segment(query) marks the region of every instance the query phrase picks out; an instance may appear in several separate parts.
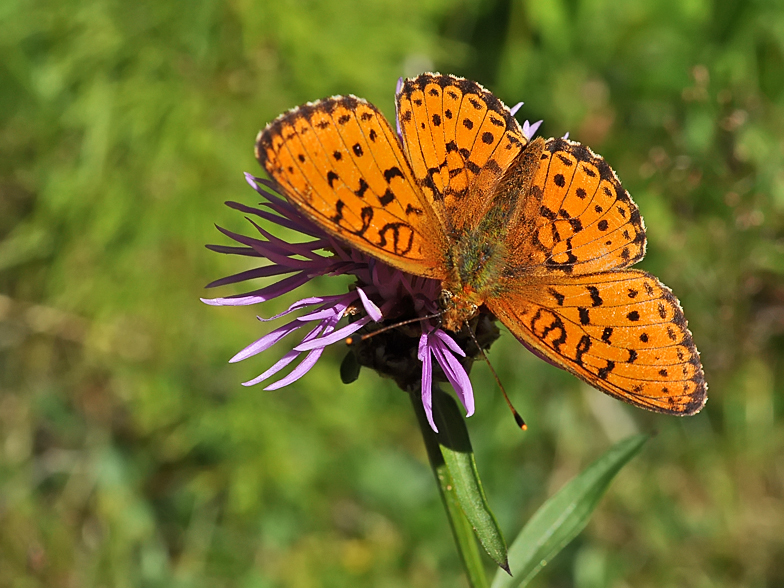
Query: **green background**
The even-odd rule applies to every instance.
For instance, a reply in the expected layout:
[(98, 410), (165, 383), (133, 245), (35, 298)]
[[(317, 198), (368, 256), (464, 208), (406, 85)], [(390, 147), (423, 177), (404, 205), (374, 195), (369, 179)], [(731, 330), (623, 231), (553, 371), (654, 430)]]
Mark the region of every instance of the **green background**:
[(266, 331), (254, 315), (269, 316), (303, 294), (344, 292), (344, 281), (320, 280), (284, 300), (253, 308), (210, 308), (197, 298), (240, 291), (204, 292), (205, 283), (247, 267), (247, 260), (208, 252), (204, 243), (228, 243), (212, 224), (249, 232), (250, 225), (222, 201), (258, 202), (241, 172), (260, 173), (252, 151), (256, 131), (281, 112), (305, 101), (342, 92), (366, 97), (391, 117), (396, 78), (433, 69), (478, 80), (509, 104), (526, 101), (517, 118), (545, 119), (541, 135), (573, 137), (606, 157), (639, 205), (648, 226), (648, 257), (638, 266), (655, 273), (678, 294), (701, 352), (710, 389), (706, 410), (688, 420), (651, 414), (610, 399), (527, 353), (507, 332), (490, 356), (530, 430), (520, 434), (484, 365), (473, 370), (478, 410), (468, 422), (488, 497), (509, 540), (541, 502), (617, 439), (636, 431), (659, 431), (642, 455), (622, 471), (588, 527), (534, 582), (538, 587), (771, 587), (784, 585), (784, 86), (784, 7), (777, 1), (713, 0), (350, 1), (152, 1), (3, 0), (0, 14), (0, 586), (452, 587), (464, 582), (407, 397), (370, 371), (349, 387), (338, 380), (339, 345), (299, 382), (275, 393), (239, 385), (273, 364), (286, 347), (228, 366), (228, 358)]

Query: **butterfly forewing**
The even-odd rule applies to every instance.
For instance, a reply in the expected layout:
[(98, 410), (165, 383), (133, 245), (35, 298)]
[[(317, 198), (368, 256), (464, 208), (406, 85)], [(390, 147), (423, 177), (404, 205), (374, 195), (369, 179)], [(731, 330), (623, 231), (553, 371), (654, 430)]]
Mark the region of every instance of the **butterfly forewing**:
[(398, 97), (398, 116), (405, 150), (417, 181), (438, 215), (446, 231), (474, 226), (486, 211), (492, 200), (493, 190), (499, 179), (527, 142), (518, 123), (504, 104), (477, 83), (447, 75), (424, 74), (412, 80), (406, 80)]
[(370, 104), (353, 96), (330, 98), (294, 109), (278, 118), (259, 134), (255, 153), (262, 165), (280, 186), (288, 199), (308, 217), (329, 232), (355, 247), (400, 269), (417, 275), (441, 278), (440, 268), (433, 260), (439, 258), (444, 246), (439, 232), (432, 229), (438, 223), (415, 181), (394, 132), (380, 113)]

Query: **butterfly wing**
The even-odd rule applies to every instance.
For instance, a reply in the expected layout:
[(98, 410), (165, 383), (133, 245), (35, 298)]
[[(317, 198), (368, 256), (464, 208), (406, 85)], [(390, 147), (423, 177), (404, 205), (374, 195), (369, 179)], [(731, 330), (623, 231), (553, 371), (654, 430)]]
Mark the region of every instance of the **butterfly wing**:
[(449, 75), (425, 74), (405, 81), (397, 99), (398, 117), (405, 152), (417, 181), (448, 233), (476, 225), (492, 203), (493, 190), (499, 179), (527, 142), (519, 125), (509, 110), (501, 101), (475, 82)]
[(699, 357), (677, 298), (651, 274), (627, 268), (645, 255), (645, 230), (639, 211), (608, 164), (583, 145), (562, 139), (550, 139), (542, 144), (537, 140), (530, 145), (539, 161), (527, 196), (518, 207), (507, 234), (508, 266), (486, 305), (523, 344), (553, 364), (566, 369), (598, 389), (637, 406), (665, 413), (687, 415), (699, 411), (706, 399), (706, 386)]
[(593, 386), (617, 398), (647, 409), (670, 414), (689, 415), (698, 412), (706, 402), (706, 384), (698, 353), (678, 301), (669, 290), (653, 276), (643, 271), (628, 269), (590, 275), (544, 279), (535, 282), (519, 280), (510, 282), (504, 294), (485, 301), (488, 307), (526, 347), (555, 365), (569, 371)]
[(638, 209), (608, 164), (588, 148), (580, 144), (563, 139), (550, 139), (546, 143), (529, 194), (518, 210), (519, 218), (512, 222), (506, 240), (507, 250), (514, 252), (513, 259), (535, 271), (552, 271), (559, 275), (582, 275), (606, 270), (630, 267), (644, 256), (646, 243), (644, 224)]
[(419, 189), (394, 132), (379, 111), (370, 103), (352, 96), (330, 98), (301, 106), (286, 113), (268, 125), (257, 137), (256, 157), (287, 197), (303, 214), (332, 235), (356, 248), (401, 270), (424, 277), (444, 278), (440, 262), (444, 245), (437, 217)]

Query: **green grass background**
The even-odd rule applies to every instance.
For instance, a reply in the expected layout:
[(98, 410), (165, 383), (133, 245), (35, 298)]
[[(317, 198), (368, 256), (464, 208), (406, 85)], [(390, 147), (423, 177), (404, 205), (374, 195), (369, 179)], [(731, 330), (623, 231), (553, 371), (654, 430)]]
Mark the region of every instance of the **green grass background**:
[[(689, 420), (650, 414), (616, 402), (530, 355), (507, 333), (490, 356), (531, 430), (519, 434), (485, 366), (473, 370), (478, 408), (469, 425), (489, 498), (509, 539), (541, 502), (617, 439), (635, 431), (658, 431), (658, 436), (618, 478), (584, 533), (543, 570), (536, 587), (779, 587), (784, 582), (784, 8), (774, 0), (500, 0), (248, 1), (4, 0), (0, 5), (0, 587), (451, 587), (465, 584), (407, 397), (371, 372), (348, 387), (339, 382), (337, 345), (306, 378), (277, 393), (239, 386), (277, 360), (283, 349), (229, 367), (230, 356), (266, 331), (254, 315), (270, 315), (295, 297), (257, 308), (210, 308), (199, 302), (205, 283), (247, 267), (246, 261), (208, 252), (204, 243), (227, 243), (212, 224), (249, 232), (243, 216), (223, 206), (223, 200), (257, 203), (241, 172), (260, 173), (252, 153), (255, 133), (277, 114), (302, 102), (344, 92), (368, 98), (391, 117), (396, 78), (437, 69), (480, 81), (509, 104), (525, 100), (519, 119), (544, 120), (543, 136), (570, 135), (607, 157), (640, 207), (648, 227), (648, 257), (638, 266), (655, 273), (679, 295), (702, 356), (710, 389), (706, 410)], [(320, 280), (298, 294), (344, 291), (341, 281)]]

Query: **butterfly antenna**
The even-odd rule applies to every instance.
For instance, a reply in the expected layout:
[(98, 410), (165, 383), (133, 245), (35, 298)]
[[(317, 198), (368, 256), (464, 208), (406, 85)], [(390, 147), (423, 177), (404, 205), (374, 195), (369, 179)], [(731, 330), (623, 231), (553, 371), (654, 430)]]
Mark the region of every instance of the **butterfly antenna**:
[[(393, 324), (363, 335), (359, 338), (359, 342), (362, 342), (374, 336), (390, 330), (416, 322), (424, 320), (428, 320), (434, 318), (440, 318), (443, 313), (437, 313), (435, 314), (418, 317)], [(352, 345), (356, 342), (356, 338), (350, 335), (345, 341), (348, 346)]]
[(527, 425), (522, 417), (512, 404), (503, 385), (502, 384), (499, 377), (496, 372), (484, 351), (479, 344), (469, 324), (466, 321), (465, 325), (475, 345), (476, 345), (485, 361), (489, 367), (491, 372), (503, 394), (505, 400), (514, 417), (516, 423), (519, 428), (524, 431), (527, 430)]

